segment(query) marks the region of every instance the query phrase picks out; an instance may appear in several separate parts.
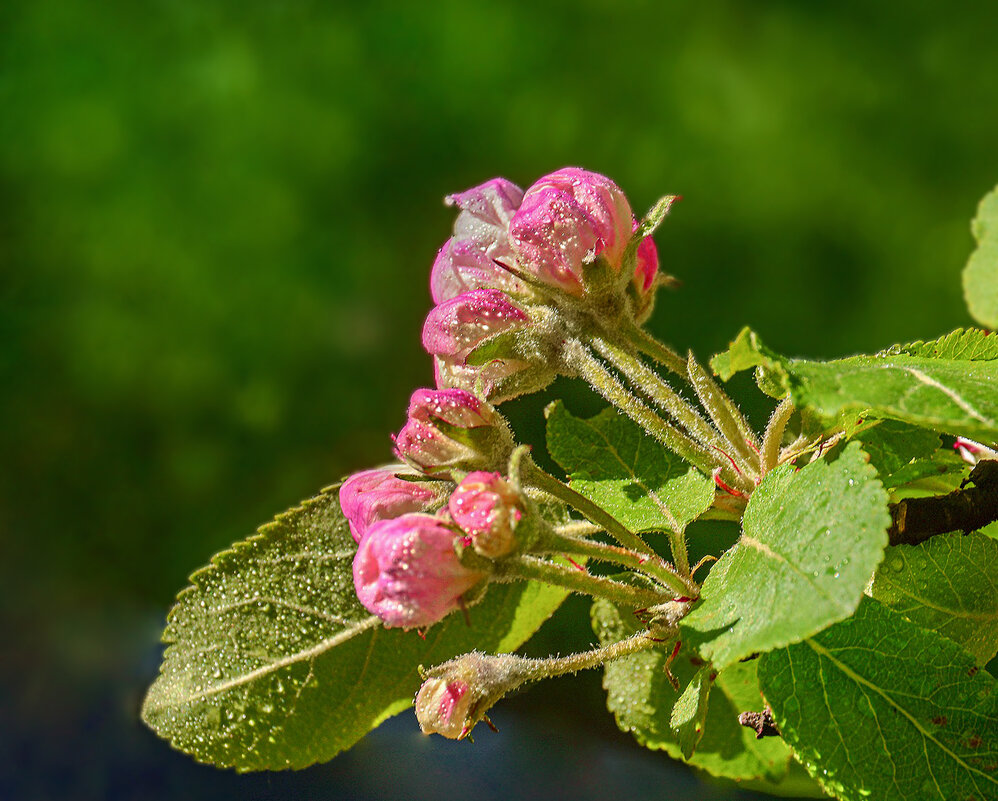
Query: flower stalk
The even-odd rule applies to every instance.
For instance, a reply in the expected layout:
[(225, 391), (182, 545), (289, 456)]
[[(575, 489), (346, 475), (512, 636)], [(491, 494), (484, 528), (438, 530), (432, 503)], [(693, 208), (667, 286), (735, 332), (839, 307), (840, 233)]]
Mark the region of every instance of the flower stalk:
[(562, 566), (550, 561), (529, 556), (521, 556), (495, 562), (491, 576), (492, 580), (502, 582), (521, 580), (537, 580), (594, 597), (604, 598), (620, 605), (640, 608), (662, 603), (666, 594), (641, 587), (629, 585), (607, 578), (593, 575), (584, 570)]

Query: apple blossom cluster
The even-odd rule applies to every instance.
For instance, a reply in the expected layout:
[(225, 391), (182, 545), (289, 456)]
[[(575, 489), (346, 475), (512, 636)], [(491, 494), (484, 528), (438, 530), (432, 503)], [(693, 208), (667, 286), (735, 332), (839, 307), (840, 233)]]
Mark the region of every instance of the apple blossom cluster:
[[(565, 168), (540, 179), (525, 191), (500, 177), (446, 199), (459, 210), (452, 237), (438, 250), (429, 282), (435, 306), (425, 319), (421, 343), (433, 358), (436, 389), (419, 389), (411, 396), (406, 423), (393, 439), (399, 464), (353, 474), (340, 488), (340, 503), (358, 547), (353, 567), (356, 594), (363, 605), (389, 626), (415, 628), (430, 626), (464, 604), (491, 576), (491, 563), (525, 549), (516, 534), (528, 504), (515, 482), (503, 477), (515, 448), (512, 431), (494, 404), (543, 388), (558, 374), (573, 372), (560, 353), (570, 319), (592, 315), (613, 319), (624, 314), (639, 324), (650, 313), (659, 270), (654, 241), (642, 234), (625, 195), (611, 179), (577, 168)], [(451, 688), (438, 701), (442, 707), (460, 704), (460, 692)]]

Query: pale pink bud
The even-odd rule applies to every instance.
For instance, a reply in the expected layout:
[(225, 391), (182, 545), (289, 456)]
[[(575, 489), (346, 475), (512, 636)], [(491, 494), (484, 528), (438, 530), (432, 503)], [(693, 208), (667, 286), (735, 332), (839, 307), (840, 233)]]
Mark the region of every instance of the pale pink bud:
[(513, 488), (496, 472), (477, 471), (467, 475), (453, 492), (448, 503), (448, 509), (453, 520), (470, 538), (475, 551), (489, 558), (498, 558), (509, 554), (515, 547), (515, 529), (522, 516), (522, 512), (518, 505), (520, 500)]
[(431, 484), (440, 482), (420, 482), (398, 477), (399, 471), (408, 472), (408, 468), (398, 466), (363, 471), (350, 476), (342, 485), (339, 492), (340, 506), (349, 523), (351, 533), (355, 541), (359, 543), (370, 526), (378, 521), (393, 518), (407, 513), (425, 511), (439, 499), (439, 492)]
[(612, 268), (619, 271), (623, 254), (632, 232), (633, 214), (625, 195), (613, 181), (602, 175), (577, 168), (565, 168), (540, 179), (527, 190), (519, 207), (510, 224), (509, 238), (521, 266), (539, 279), (572, 294), (581, 295), (583, 290), (583, 267), (601, 255)]
[(369, 528), (359, 547), (353, 563), (354, 582), (358, 598), (365, 607), (391, 627), (425, 627), (437, 622), (460, 605), (461, 596), (485, 578), (485, 574), (465, 567), (460, 561), (455, 548), (456, 533), (435, 516), (413, 513), (376, 523)]
[(457, 657), (434, 667), (424, 673), (424, 683), (415, 699), (415, 711), (423, 733), (438, 733), (451, 739), (461, 739), (468, 735), (479, 721), (486, 720), (487, 711), (506, 694), (537, 675), (537, 661), (508, 654), (492, 655), (474, 651)]
[(962, 437), (958, 437), (954, 444), (954, 448), (959, 454), (964, 461), (972, 466), (976, 466), (979, 461), (986, 460), (998, 460), (998, 450), (993, 449), (975, 441)]
[(474, 241), (492, 258), (501, 258), (511, 255), (507, 237), (510, 220), (522, 201), (523, 191), (516, 185), (503, 178), (495, 178), (468, 190), (446, 197), (447, 205), (455, 205), (461, 210), (454, 224), (455, 239)]
[(441, 303), (471, 290), (483, 288), (493, 288), (517, 294), (526, 293), (526, 286), (496, 262), (507, 263), (513, 261), (513, 252), (508, 239), (509, 222), (520, 203), (524, 192), (506, 179), (496, 178), (464, 192), (449, 196), (446, 201), (461, 210), (454, 225), (454, 236), (444, 244), (437, 255), (431, 274), (431, 291), (434, 302)]
[(430, 390), (422, 389), (415, 391), (410, 400), (407, 423), (394, 438), (396, 455), (426, 473), (443, 472), (456, 467), (468, 470), (505, 462), (512, 447), (512, 436), (505, 422), (492, 406), (469, 392), (459, 389)]
[[(500, 266), (478, 242), (455, 238), (447, 241), (438, 253), (431, 272), (431, 292), (434, 302), (439, 304), (475, 289), (496, 289), (513, 294), (527, 294), (526, 286), (509, 271)], [(504, 254), (504, 258), (512, 259), (511, 254)]]
[(476, 289), (444, 302), (431, 310), (425, 321), (422, 334), (423, 346), (430, 354), (462, 363), (474, 349), (495, 335), (525, 327), (529, 321), (527, 314), (512, 303), (506, 293), (493, 289)]
[(467, 683), (459, 679), (432, 678), (425, 681), (415, 697), (415, 712), (422, 732), (427, 735), (436, 733), (450, 739), (460, 739), (467, 733), (469, 726), (469, 714), (474, 698)]

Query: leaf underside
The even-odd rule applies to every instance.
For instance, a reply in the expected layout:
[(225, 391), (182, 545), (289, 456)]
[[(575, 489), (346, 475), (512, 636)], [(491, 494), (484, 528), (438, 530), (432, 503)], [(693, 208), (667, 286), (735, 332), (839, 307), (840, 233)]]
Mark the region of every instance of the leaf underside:
[(972, 224), (972, 231), (977, 242), (977, 247), (967, 263), (963, 275), (963, 282), (966, 301), (971, 314), (979, 323), (992, 329), (998, 328), (998, 187), (982, 200), (976, 217)]
[(168, 643), (160, 675), (149, 690), (141, 712), (145, 722), (174, 745), (200, 761), (243, 771), (302, 767), (334, 757), (388, 717), (408, 707), (420, 683), (417, 666), (434, 664), (468, 650), (510, 651), (529, 638), (566, 597), (563, 590), (533, 583), (491, 587), (482, 601), (470, 609), (471, 627), (457, 614), (428, 629), (423, 640), (417, 632), (387, 629), (358, 602), (353, 589), (352, 562), (356, 548), (333, 487), (261, 528), (255, 536), (214, 557), (211, 564), (194, 574), (170, 614), (163, 639)]

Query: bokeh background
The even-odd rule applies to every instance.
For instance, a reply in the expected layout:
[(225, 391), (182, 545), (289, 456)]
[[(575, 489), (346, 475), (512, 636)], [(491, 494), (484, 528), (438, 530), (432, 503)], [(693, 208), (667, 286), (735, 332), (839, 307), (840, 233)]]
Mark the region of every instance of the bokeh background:
[[(796, 355), (832, 358), (969, 325), (958, 276), (972, 245), (968, 224), (979, 198), (998, 181), (998, 7), (974, 2), (649, 2), (614, 0), (394, 3), (279, 2), (6, 0), (0, 11), (0, 799), (121, 799), (543, 797), (599, 798), (625, 785), (631, 798), (748, 798), (697, 778), (617, 733), (601, 703), (598, 675), (565, 680), (513, 700), (496, 712), (503, 734), (453, 746), (419, 738), (405, 714), (345, 756), (303, 773), (244, 777), (199, 766), (171, 750), (136, 721), (141, 694), (156, 672), (164, 613), (192, 570), (275, 513), (352, 470), (386, 460), (410, 391), (433, 380), (419, 341), (430, 264), (454, 217), (440, 198), (499, 174), (524, 184), (569, 163), (604, 172), (625, 188), (639, 213), (666, 192), (685, 196), (656, 237), (664, 267), (684, 281), (682, 291), (662, 297), (650, 328), (664, 339), (707, 357), (750, 322), (774, 348)], [(565, 650), (587, 644), (586, 605), (573, 601), (543, 630), (537, 649)], [(514, 405), (513, 418), (535, 439), (541, 398)], [(747, 382), (736, 388), (756, 415), (766, 413)], [(577, 410), (598, 406), (569, 386)]]

